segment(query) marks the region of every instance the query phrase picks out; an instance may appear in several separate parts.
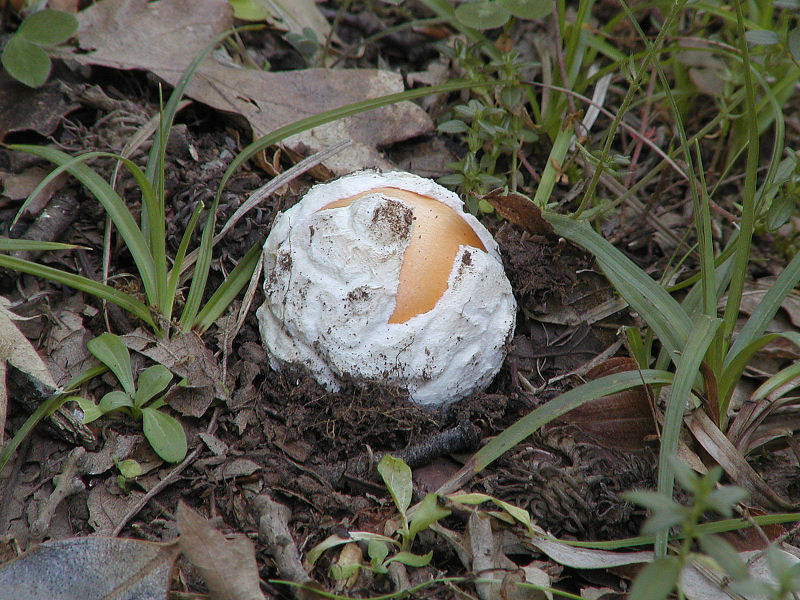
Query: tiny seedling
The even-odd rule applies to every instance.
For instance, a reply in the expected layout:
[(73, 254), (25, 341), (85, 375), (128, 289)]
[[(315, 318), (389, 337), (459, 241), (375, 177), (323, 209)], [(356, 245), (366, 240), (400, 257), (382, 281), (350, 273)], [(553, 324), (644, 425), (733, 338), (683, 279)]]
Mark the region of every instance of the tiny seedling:
[(187, 450), (186, 436), (182, 426), (175, 418), (160, 410), (165, 404), (164, 395), (160, 395), (168, 386), (172, 378), (170, 371), (162, 365), (155, 365), (143, 370), (135, 384), (132, 372), (129, 352), (118, 337), (109, 333), (104, 333), (87, 343), (88, 350), (116, 376), (123, 389), (112, 391), (104, 395), (96, 405), (92, 400), (76, 396), (69, 398), (77, 403), (84, 414), (83, 423), (89, 423), (109, 412), (120, 411), (142, 420), (143, 433), (155, 452), (167, 462), (178, 462), (185, 457)]
[(0, 60), (6, 72), (12, 77), (30, 87), (40, 87), (47, 81), (52, 67), (48, 49), (64, 42), (74, 35), (78, 27), (78, 20), (71, 14), (59, 10), (45, 9), (29, 15), (8, 42), (3, 50)]
[[(401, 525), (397, 531), (400, 537), (400, 541), (388, 536), (367, 532), (349, 532), (346, 537), (335, 535), (331, 536), (310, 550), (307, 555), (307, 562), (312, 566), (325, 551), (335, 547), (354, 542), (366, 542), (369, 565), (354, 563), (345, 566), (333, 564), (331, 570), (332, 576), (337, 579), (346, 579), (360, 568), (366, 568), (377, 574), (386, 574), (391, 562), (398, 562), (407, 566), (416, 567), (426, 566), (432, 558), (432, 551), (424, 555), (415, 554), (410, 551), (413, 541), (417, 534), (439, 520), (449, 515), (451, 511), (440, 506), (437, 495), (432, 493), (427, 494), (409, 521), (408, 512), (412, 498), (413, 488), (411, 469), (401, 459), (395, 458), (387, 454), (380, 461), (377, 468), (400, 515)], [(390, 554), (391, 549), (398, 549), (394, 554)]]
[(135, 459), (125, 459), (121, 461), (114, 457), (114, 464), (118, 471), (116, 478), (117, 485), (123, 492), (127, 493), (130, 481), (134, 480), (141, 475), (143, 471), (141, 466)]

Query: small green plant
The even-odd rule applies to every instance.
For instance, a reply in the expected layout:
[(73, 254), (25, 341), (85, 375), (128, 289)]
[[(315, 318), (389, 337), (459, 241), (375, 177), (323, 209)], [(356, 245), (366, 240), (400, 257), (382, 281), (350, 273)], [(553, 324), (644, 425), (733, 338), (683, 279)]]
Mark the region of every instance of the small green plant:
[(671, 594), (678, 584), (680, 573), (689, 560), (693, 542), (698, 542), (703, 550), (725, 568), (728, 575), (738, 581), (747, 577), (747, 570), (734, 548), (719, 536), (699, 533), (697, 528), (701, 518), (709, 510), (730, 518), (735, 505), (748, 497), (744, 489), (734, 486), (717, 486), (723, 471), (718, 467), (713, 467), (705, 476), (700, 476), (677, 460), (671, 460), (678, 482), (691, 496), (690, 504), (684, 506), (660, 493), (640, 490), (623, 493), (623, 498), (650, 510), (651, 514), (642, 528), (642, 535), (668, 534), (674, 528), (679, 528), (681, 540), (676, 552), (656, 559), (643, 568), (633, 583), (629, 596), (630, 600), (661, 600)]
[(75, 396), (67, 399), (75, 401), (83, 412), (83, 423), (89, 423), (107, 413), (117, 411), (124, 412), (137, 419), (142, 419), (143, 433), (155, 452), (167, 462), (178, 462), (185, 457), (187, 450), (186, 436), (182, 426), (175, 418), (160, 410), (166, 404), (163, 393), (173, 377), (168, 369), (162, 365), (155, 365), (143, 370), (135, 384), (132, 372), (129, 351), (117, 336), (109, 333), (104, 333), (86, 343), (89, 351), (115, 375), (123, 389), (106, 393), (97, 404), (88, 399)]
[(114, 457), (114, 464), (118, 471), (116, 478), (117, 486), (124, 492), (128, 492), (130, 481), (134, 480), (142, 474), (142, 467), (135, 459), (125, 459), (121, 461)]
[(52, 66), (47, 50), (68, 40), (77, 31), (78, 23), (74, 15), (59, 10), (45, 9), (29, 15), (8, 42), (3, 50), (0, 61), (8, 74), (27, 86), (36, 88), (42, 86), (48, 79)]
[(683, 568), (695, 557), (693, 547), (696, 543), (702, 552), (713, 560), (715, 569), (721, 569), (728, 581), (726, 585), (728, 589), (747, 598), (758, 597), (770, 600), (787, 600), (800, 590), (800, 563), (788, 559), (773, 543), (765, 551), (768, 569), (772, 577), (770, 582), (752, 577), (745, 562), (733, 546), (720, 536), (704, 532), (700, 526), (700, 519), (709, 511), (731, 518), (734, 506), (747, 497), (747, 491), (736, 486), (718, 485), (723, 471), (718, 467), (712, 468), (706, 475), (700, 476), (676, 459), (671, 461), (678, 482), (690, 496), (690, 503), (682, 505), (659, 493), (648, 491), (633, 491), (622, 494), (624, 498), (649, 510), (651, 514), (642, 528), (642, 535), (668, 535), (673, 528), (677, 529), (679, 543), (672, 554), (657, 558), (642, 569), (635, 579), (628, 596), (630, 600), (663, 600), (679, 587)]
[[(539, 138), (526, 108), (527, 97), (520, 81), (519, 71), (522, 67), (515, 52), (508, 52), (485, 63), (481, 49), (484, 43), (469, 45), (457, 39), (452, 48), (442, 48), (443, 52), (459, 64), (469, 79), (476, 81), (483, 79), (489, 74), (496, 78), (498, 84), (492, 88), (476, 87), (473, 92), (477, 97), (454, 107), (444, 117), (437, 127), (440, 132), (459, 136), (467, 151), (461, 159), (448, 165), (454, 172), (439, 179), (445, 185), (458, 186), (465, 195), (468, 210), (474, 214), (492, 211), (491, 206), (477, 199), (490, 188), (506, 185), (515, 191), (519, 178), (518, 153), (525, 143), (534, 142)], [(503, 162), (503, 171), (498, 174), (499, 162)]]
[[(413, 493), (412, 474), (410, 468), (401, 460), (387, 454), (380, 461), (377, 468), (399, 513), (401, 524), (397, 531), (400, 541), (392, 537), (366, 532), (351, 532), (345, 537), (335, 535), (328, 538), (310, 550), (307, 555), (307, 560), (312, 566), (325, 551), (335, 547), (356, 541), (366, 542), (369, 565), (355, 563), (344, 566), (333, 565), (331, 571), (333, 578), (346, 579), (360, 568), (367, 568), (377, 574), (386, 574), (391, 562), (398, 562), (407, 566), (420, 567), (427, 565), (432, 557), (432, 551), (424, 555), (413, 554), (410, 550), (416, 535), (440, 519), (449, 515), (451, 511), (439, 505), (438, 496), (432, 493), (427, 494), (409, 521), (408, 513)], [(398, 550), (390, 555), (392, 549)]]

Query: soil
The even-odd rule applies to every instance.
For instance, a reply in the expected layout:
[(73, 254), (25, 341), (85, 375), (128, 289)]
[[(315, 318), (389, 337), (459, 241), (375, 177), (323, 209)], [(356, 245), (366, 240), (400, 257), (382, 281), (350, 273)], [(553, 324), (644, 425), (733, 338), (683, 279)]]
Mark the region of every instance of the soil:
[[(566, 241), (527, 232), (491, 214), (483, 219), (495, 235), (520, 309), (516, 331), (500, 374), (486, 391), (438, 411), (415, 406), (399, 391), (385, 387), (348, 384), (338, 393), (327, 392), (303, 372), (271, 371), (260, 340), (254, 309), (264, 301), (259, 288), (235, 341), (227, 340), (224, 320), (202, 338), (224, 374), (231, 397), (213, 402), (201, 415), (177, 414), (187, 430), (190, 450), (199, 450), (177, 479), (128, 520), (121, 535), (159, 541), (174, 537), (173, 518), (179, 499), (220, 518), (228, 528), (255, 535), (257, 528), (245, 491), (265, 490), (291, 510), (290, 530), (301, 553), (333, 534), (356, 530), (379, 531), (394, 509), (373, 467), (381, 453), (403, 453), (429, 442), (433, 447), (415, 454), (415, 502), (446, 479), (486, 440), (583, 378), (585, 365), (610, 348), (610, 356), (627, 354), (616, 333), (621, 325), (639, 324), (625, 309), (588, 321), (579, 318), (615, 296), (591, 257)], [(529, 510), (534, 521), (558, 537), (586, 540), (613, 539), (637, 535), (644, 513), (619, 498), (620, 491), (654, 486), (656, 448), (645, 440), (637, 450), (614, 448), (565, 419), (541, 431), (507, 453), (468, 483), (465, 490), (485, 493)], [(97, 149), (119, 152), (134, 130), (157, 112), (157, 90), (150, 78), (138, 73), (96, 68), (83, 80), (77, 73), (59, 72), (55, 77), (70, 84), (63, 101), (78, 106), (47, 136), (27, 130), (6, 135), (4, 142), (53, 143), (73, 154)], [(196, 203), (209, 200), (231, 158), (249, 142), (249, 132), (196, 103), (181, 114), (167, 150), (167, 254), (174, 255)], [(5, 271), (0, 274), (0, 294), (9, 298), (24, 318), (19, 326), (44, 355), (60, 343), (53, 336), (68, 316), (80, 321), (74, 332), (88, 340), (107, 329), (121, 335), (133, 332), (139, 324), (131, 316), (44, 280)], [(47, 421), (32, 433), (7, 466), (0, 494), (0, 533), (15, 537), (22, 549), (35, 542), (27, 520), (78, 440)], [(52, 200), (68, 207), (58, 239), (93, 249), (41, 254), (36, 260), (99, 280), (101, 276), (105, 214), (96, 201), (73, 180), (67, 180)], [(237, 223), (216, 247), (208, 290), (214, 290), (253, 244), (262, 244), (277, 213), (295, 203), (314, 181), (308, 174), (279, 191)], [(81, 477), (86, 488), (61, 504), (47, 537), (92, 534), (99, 525), (89, 497), (100, 487), (122, 502), (128, 493), (138, 497), (174, 468), (163, 464), (138, 479), (119, 485), (114, 469)], [(607, 233), (638, 262), (656, 271), (668, 256), (652, 241), (653, 229), (642, 219), (634, 217), (606, 223)], [(436, 54), (429, 38), (407, 33), (384, 38), (356, 62), (365, 66), (379, 54), (404, 69), (419, 69)], [(222, 197), (217, 222), (223, 224), (247, 196), (269, 176), (252, 163), (232, 177)], [(87, 448), (95, 451), (117, 436), (138, 436), (138, 424), (126, 418), (105, 418), (90, 424)], [(761, 456), (758, 467), (789, 498), (797, 499), (797, 462)], [(115, 235), (111, 239), (113, 285), (134, 293), (138, 288), (131, 258)], [(20, 396), (35, 394), (22, 379), (13, 377), (6, 436), (13, 436), (31, 412)], [(13, 229), (9, 228), (20, 202), (0, 198), (0, 235), (24, 235), (38, 214), (27, 215)], [(298, 60), (297, 55), (265, 34), (247, 33), (246, 40), (260, 39), (275, 69)], [(27, 156), (0, 148), (0, 169), (15, 176), (40, 163)], [(424, 543), (420, 550), (436, 549), (433, 564), (443, 574), (463, 571), (452, 551)], [(443, 139), (436, 134), (383, 150), (400, 164), (415, 144), (421, 148)], [(136, 214), (140, 209), (132, 180), (121, 174), (118, 188)], [(356, 37), (368, 19), (360, 21), (350, 14), (342, 19), (343, 38)], [(277, 577), (272, 558), (259, 546), (258, 560), (263, 580)], [(83, 392), (96, 398), (113, 388), (112, 378), (96, 379)], [(133, 457), (145, 464), (155, 464), (155, 457), (139, 436)], [(375, 595), (387, 590), (387, 584), (373, 580), (369, 587), (349, 592)], [(456, 597), (452, 589), (445, 586), (425, 590), (425, 597)], [(327, 556), (312, 575), (333, 586), (326, 574)], [(104, 178), (111, 179), (112, 163), (94, 162)], [(102, 107), (87, 93), (96, 88), (107, 98)], [(286, 589), (270, 584), (267, 589), (277, 596), (288, 597)], [(283, 155), (274, 162), (282, 170), (292, 163)], [(187, 575), (189, 589), (202, 589), (202, 584)], [(445, 434), (458, 440), (438, 449)], [(547, 152), (532, 149), (531, 162)], [(147, 366), (153, 363), (137, 356), (136, 365)], [(567, 187), (556, 189), (556, 196), (566, 197)], [(146, 146), (132, 157), (141, 162)]]

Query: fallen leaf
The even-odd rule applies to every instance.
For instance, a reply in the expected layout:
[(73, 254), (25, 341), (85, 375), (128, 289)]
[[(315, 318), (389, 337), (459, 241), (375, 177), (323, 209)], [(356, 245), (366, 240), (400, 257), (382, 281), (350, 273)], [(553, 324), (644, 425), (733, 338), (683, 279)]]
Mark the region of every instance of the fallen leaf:
[(180, 532), (179, 544), (182, 551), (201, 573), (209, 589), (210, 599), (215, 600), (244, 600), (265, 599), (259, 588), (259, 577), (253, 544), (245, 535), (239, 534), (229, 540), (201, 515), (181, 502), (176, 511), (177, 524)]
[(51, 83), (36, 89), (28, 87), (7, 76), (5, 72), (0, 69), (0, 142), (8, 132), (31, 130), (45, 136), (51, 134), (58, 126), (63, 116), (78, 107), (76, 103), (69, 102), (61, 91), (57, 83)]
[(649, 562), (653, 559), (653, 552), (649, 551), (621, 552), (615, 552), (604, 550), (576, 547), (536, 533), (527, 541), (556, 562), (562, 565), (578, 569), (605, 569), (627, 565)]
[[(2, 183), (2, 196), (17, 201), (26, 199), (35, 188), (51, 171), (40, 167), (35, 166), (18, 173), (11, 173), (0, 170), (0, 183)], [(34, 202), (28, 205), (22, 215), (36, 215), (47, 205), (54, 193), (62, 187), (67, 179), (67, 173), (62, 173), (45, 186)]]
[(45, 364), (31, 343), (22, 333), (13, 321), (22, 318), (10, 311), (11, 302), (0, 295), (0, 444), (2, 444), (7, 412), (8, 400), (8, 394), (6, 384), (6, 363), (10, 364), (24, 374), (29, 381), (45, 396), (55, 393), (57, 389), (57, 385)]
[(181, 333), (168, 339), (157, 338), (141, 328), (120, 338), (125, 346), (141, 354), (166, 367), (185, 381), (171, 389), (167, 398), (170, 405), (183, 415), (199, 417), (204, 414), (215, 398), (227, 401), (230, 395), (223, 382), (222, 371), (215, 357), (196, 333), (192, 332)]
[[(131, 0), (107, 0), (92, 5), (78, 15), (80, 25), (77, 37), (81, 48), (69, 57), (82, 64), (101, 65), (119, 69), (148, 69), (174, 86), (186, 67), (213, 37), (231, 27), (230, 5), (224, 0), (162, 0), (156, 3), (135, 2)], [(242, 68), (208, 57), (201, 65), (187, 88), (187, 95), (222, 111), (241, 115), (247, 119), (257, 138), (293, 121), (354, 102), (402, 91), (404, 87), (401, 74), (373, 69), (311, 69), (274, 73)], [(325, 166), (338, 175), (371, 167), (390, 168), (391, 164), (377, 148), (433, 131), (433, 124), (428, 114), (412, 102), (402, 102), (314, 128), (285, 140), (284, 145), (292, 151), (304, 155), (318, 151), (344, 139), (352, 140), (352, 145), (325, 161)], [(172, 26), (179, 19), (181, 27)]]
[(144, 496), (144, 492), (132, 489), (127, 494), (123, 494), (118, 488), (113, 477), (92, 487), (88, 495), (86, 502), (89, 513), (88, 523), (94, 530), (97, 535), (108, 536), (114, 532), (117, 526), (129, 511)]
[(481, 198), (487, 201), (499, 215), (531, 233), (552, 238), (557, 238), (551, 225), (542, 217), (541, 210), (528, 198), (521, 194), (513, 192), (505, 193), (500, 189), (494, 189)]
[(81, 537), (45, 543), (0, 567), (0, 600), (75, 600), (162, 600), (167, 597), (169, 581), (173, 563), (179, 551), (175, 543), (164, 544), (128, 539), (101, 537)]
[[(643, 450), (646, 446), (646, 440), (656, 435), (653, 413), (647, 391), (643, 385), (591, 401), (563, 415), (557, 422), (574, 425), (602, 447), (630, 451)], [(622, 357), (607, 360), (588, 371), (586, 377), (590, 380), (620, 372), (635, 370), (637, 365), (633, 359)]]
[(51, 394), (56, 391), (57, 385), (45, 364), (31, 343), (19, 330), (12, 321), (22, 319), (10, 310), (11, 302), (0, 295), (0, 361), (6, 361), (25, 374), (39, 385), (46, 393)]

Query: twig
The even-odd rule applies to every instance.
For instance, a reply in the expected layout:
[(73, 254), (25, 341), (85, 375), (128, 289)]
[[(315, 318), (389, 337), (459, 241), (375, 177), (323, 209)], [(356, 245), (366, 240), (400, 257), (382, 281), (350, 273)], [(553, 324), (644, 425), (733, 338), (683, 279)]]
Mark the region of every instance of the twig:
[[(436, 457), (454, 453), (470, 451), (476, 448), (481, 438), (481, 433), (478, 427), (470, 422), (466, 421), (454, 427), (428, 437), (423, 441), (396, 452), (390, 452), (394, 456), (401, 459), (412, 468), (430, 463)], [(340, 486), (346, 478), (369, 479), (377, 476), (375, 465), (386, 453), (373, 453), (369, 452), (347, 461), (343, 461), (327, 467), (315, 470), (319, 476), (334, 486)]]
[(82, 447), (77, 447), (70, 452), (65, 459), (61, 473), (53, 477), (54, 488), (51, 494), (43, 503), (37, 517), (30, 527), (31, 538), (40, 541), (45, 537), (50, 527), (55, 512), (60, 504), (68, 497), (85, 489), (85, 485), (81, 479), (81, 475), (85, 472), (86, 462), (86, 450)]
[[(259, 540), (264, 543), (268, 551), (273, 557), (280, 578), (299, 584), (316, 584), (303, 566), (299, 551), (291, 535), (288, 524), (291, 513), (288, 507), (273, 500), (268, 494), (264, 493), (257, 496), (253, 501), (253, 505), (256, 511), (258, 520)], [(292, 588), (296, 597), (305, 588)]]

